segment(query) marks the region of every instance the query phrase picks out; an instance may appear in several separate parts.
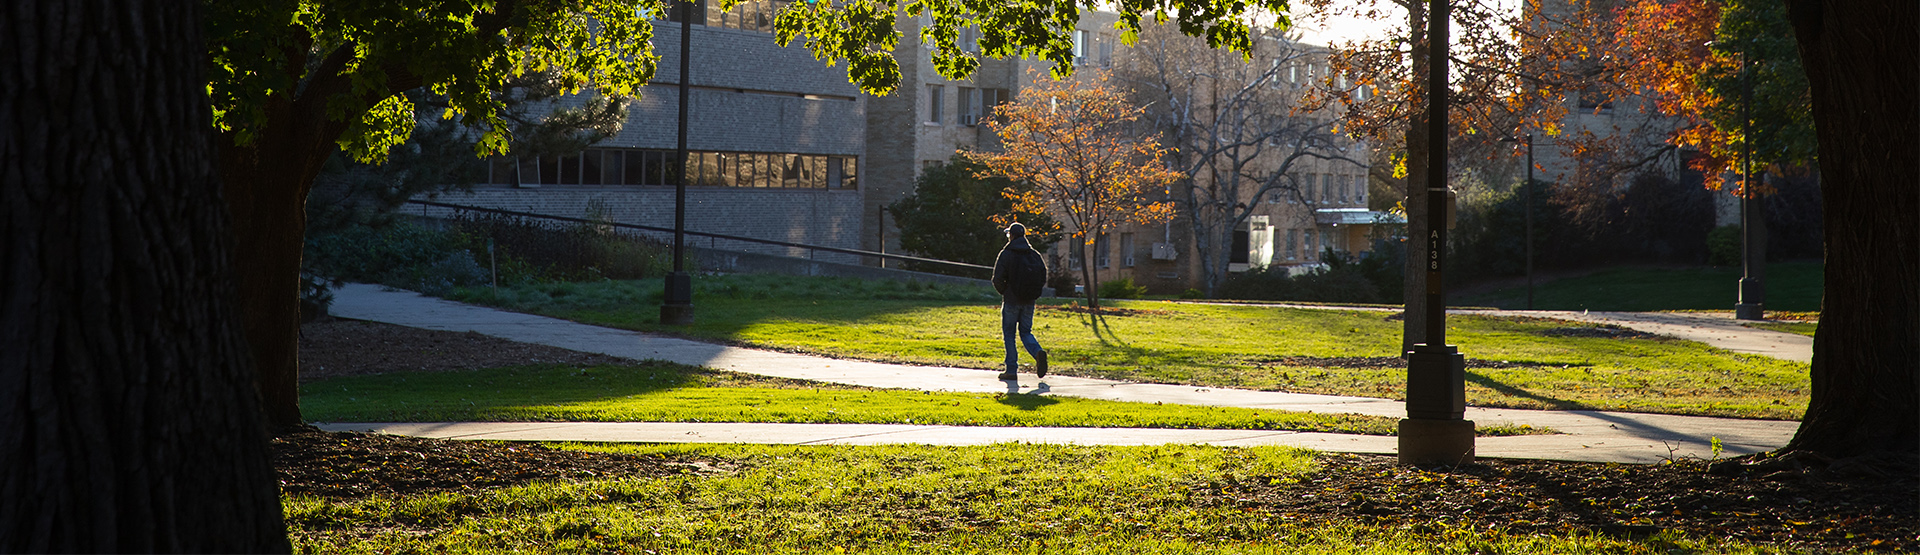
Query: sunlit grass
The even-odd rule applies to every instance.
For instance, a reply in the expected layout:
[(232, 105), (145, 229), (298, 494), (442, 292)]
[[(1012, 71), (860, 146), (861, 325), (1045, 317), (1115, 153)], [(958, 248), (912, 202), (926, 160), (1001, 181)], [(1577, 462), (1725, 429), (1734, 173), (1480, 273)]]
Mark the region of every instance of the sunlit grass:
[(539, 484), (489, 491), (349, 499), (289, 497), (283, 503), (291, 538), (300, 553), (1114, 553), (1758, 553), (1755, 546), (1670, 532), (1634, 539), (1585, 533), (1523, 533), (1460, 522), (1364, 522), (1305, 519), (1213, 500), (1209, 493), (1234, 483), (1301, 480), (1318, 465), (1312, 453), (1286, 448), (1219, 448), (1192, 446), (1108, 447), (1013, 445), (962, 448), (917, 446), (825, 447), (679, 445), (621, 447), (576, 444), (569, 448), (649, 454), (693, 454), (719, 460), (732, 470), (658, 478), (634, 478)]
[(1762, 321), (1760, 322), (1743, 322), (1743, 325), (1750, 327), (1814, 337), (1819, 322), (1786, 322)]
[[(463, 290), (453, 297), (459, 300), (608, 326), (857, 359), (993, 369), (1002, 361), (996, 302), (984, 288), (900, 285), (896, 282), (823, 279), (784, 276), (702, 276), (696, 279), (696, 323), (686, 327), (664, 327), (657, 324), (660, 281), (607, 282)], [(1203, 305), (1153, 301), (1115, 301), (1110, 304), (1139, 312), (1093, 320), (1083, 314), (1053, 309), (1069, 301), (1047, 299), (1034, 324), (1059, 374), (1137, 381), (1398, 398), (1403, 397), (1404, 367), (1367, 368), (1335, 361), (1288, 361), (1293, 357), (1395, 357), (1400, 346), (1401, 323), (1384, 312)], [(1448, 338), (1471, 359), (1508, 362), (1517, 367), (1468, 369), (1467, 400), (1472, 405), (1526, 408), (1593, 409), (1794, 420), (1804, 411), (1808, 397), (1807, 364), (1730, 352), (1687, 341), (1549, 336), (1547, 330), (1588, 324), (1479, 316), (1449, 317)]]
[[(676, 364), (651, 362), (639, 365), (580, 368), (557, 365), (536, 365), (465, 372), (407, 373), (336, 378), (304, 385), (301, 404), (306, 417), (321, 422), (571, 421), (604, 422), (718, 422), (913, 424), (988, 426), (1101, 427), (1285, 430), (1382, 435), (1394, 435), (1398, 421), (1391, 418), (1346, 414), (1320, 414), (1239, 408), (1121, 402), (1025, 394), (941, 393), (849, 387), (789, 380), (758, 380), (751, 376), (701, 370)], [(1551, 433), (1547, 429), (1487, 423), (1485, 436)]]

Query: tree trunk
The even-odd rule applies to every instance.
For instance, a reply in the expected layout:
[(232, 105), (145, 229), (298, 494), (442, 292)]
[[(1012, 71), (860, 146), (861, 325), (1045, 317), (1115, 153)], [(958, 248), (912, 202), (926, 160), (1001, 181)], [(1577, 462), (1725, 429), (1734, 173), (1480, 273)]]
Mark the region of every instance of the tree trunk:
[(1427, 104), (1424, 92), (1427, 79), (1429, 49), (1425, 43), (1426, 20), (1423, 2), (1410, 2), (1408, 6), (1410, 17), (1411, 63), (1412, 94), (1410, 99), (1408, 127), (1406, 133), (1406, 193), (1405, 204), (1407, 223), (1403, 291), (1404, 305), (1402, 357), (1415, 345), (1425, 341), (1426, 281), (1427, 241), (1419, 239), (1425, 237), (1429, 228), (1426, 187), (1427, 173), (1430, 169), (1427, 130)]
[[(234, 258), (238, 295), (261, 396), (269, 423), (275, 427), (297, 426), (303, 422), (299, 407), (297, 346), (300, 321), (300, 273), (304, 247), (305, 197), (326, 155), (314, 156), (313, 151), (328, 152), (327, 146), (300, 145), (292, 125), (276, 125), (261, 131), (252, 146), (234, 146), (231, 137), (220, 137), (220, 170), (235, 235)], [(283, 102), (272, 110), (291, 110)], [(292, 120), (284, 117), (272, 120), (277, 122)]]
[(14, 5), (3, 22), (5, 47), (0, 52), (0, 246), (0, 395), (0, 552), (289, 552), (262, 416), (233, 296), (228, 220), (215, 176), (198, 1), (78, 0)]
[(1851, 3), (1816, 0), (1791, 0), (1787, 4), (1811, 90), (1824, 202), (1825, 277), (1823, 307), (1811, 365), (1811, 401), (1798, 432), (1786, 449), (1812, 451), (1839, 458), (1878, 451), (1920, 454), (1920, 284), (1920, 192), (1912, 173), (1913, 162), (1920, 157), (1920, 82), (1914, 70), (1920, 65), (1912, 40), (1920, 26), (1920, 5), (1910, 1)]

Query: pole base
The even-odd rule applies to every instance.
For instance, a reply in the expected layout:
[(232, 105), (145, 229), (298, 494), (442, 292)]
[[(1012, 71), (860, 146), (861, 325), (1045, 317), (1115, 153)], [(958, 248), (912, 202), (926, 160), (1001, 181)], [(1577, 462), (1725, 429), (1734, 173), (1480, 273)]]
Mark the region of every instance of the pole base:
[(693, 324), (693, 312), (690, 274), (676, 271), (665, 276), (663, 302), (660, 314), (660, 322), (664, 325), (684, 326)]
[(1411, 418), (1400, 420), (1398, 428), (1398, 459), (1401, 464), (1458, 466), (1474, 462), (1475, 423), (1467, 420), (1443, 420)]
[(662, 305), (660, 311), (660, 321), (663, 325), (684, 326), (694, 324), (694, 311), (692, 305)]
[(1735, 318), (1741, 320), (1764, 320), (1764, 314), (1763, 305), (1759, 303), (1738, 303), (1735, 308)]

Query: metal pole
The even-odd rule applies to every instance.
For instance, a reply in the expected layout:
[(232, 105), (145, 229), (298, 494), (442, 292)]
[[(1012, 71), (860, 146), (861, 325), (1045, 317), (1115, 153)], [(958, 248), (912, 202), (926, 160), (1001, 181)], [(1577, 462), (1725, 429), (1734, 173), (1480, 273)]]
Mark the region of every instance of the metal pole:
[(1464, 357), (1455, 346), (1445, 344), (1444, 259), (1447, 186), (1449, 8), (1447, 0), (1431, 0), (1428, 36), (1429, 67), (1428, 86), (1428, 166), (1427, 183), (1428, 253), (1426, 281), (1426, 343), (1416, 344), (1408, 355), (1407, 418), (1400, 421), (1397, 437), (1399, 462), (1406, 464), (1460, 465), (1474, 460), (1474, 422), (1464, 420)]
[(1534, 309), (1534, 283), (1533, 260), (1534, 245), (1533, 236), (1533, 223), (1531, 197), (1531, 191), (1534, 177), (1533, 138), (1529, 132), (1526, 136), (1527, 156), (1527, 177), (1523, 190), (1523, 199), (1525, 219), (1525, 247), (1527, 286), (1527, 294), (1526, 309), (1530, 310)]
[(660, 322), (667, 325), (690, 325), (693, 319), (690, 276), (685, 271), (685, 209), (689, 170), (689, 156), (687, 140), (689, 113), (689, 82), (691, 21), (694, 16), (694, 1), (682, 0), (680, 4), (681, 12), (679, 65), (677, 155), (678, 165), (678, 177), (676, 181), (674, 238), (672, 247), (673, 271), (666, 276)]
[(1752, 163), (1751, 105), (1753, 84), (1748, 65), (1748, 45), (1742, 45), (1742, 69), (1743, 85), (1742, 116), (1743, 120), (1741, 208), (1742, 244), (1742, 276), (1739, 283), (1735, 318), (1745, 320), (1759, 320), (1764, 318), (1759, 289), (1759, 281), (1755, 276), (1754, 230), (1753, 219), (1755, 215)]

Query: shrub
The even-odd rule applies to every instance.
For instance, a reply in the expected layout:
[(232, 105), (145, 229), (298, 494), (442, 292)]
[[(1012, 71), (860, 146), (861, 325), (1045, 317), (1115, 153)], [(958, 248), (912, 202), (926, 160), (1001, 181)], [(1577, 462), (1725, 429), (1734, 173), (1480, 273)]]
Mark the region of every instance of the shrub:
[(1707, 238), (1709, 264), (1720, 266), (1737, 265), (1741, 263), (1742, 231), (1739, 225), (1727, 225), (1718, 227), (1710, 231)]
[(1099, 297), (1109, 299), (1134, 299), (1146, 295), (1146, 288), (1135, 284), (1130, 277), (1101, 283), (1098, 291)]
[(1205, 295), (1203, 292), (1196, 288), (1188, 288), (1180, 294), (1180, 299), (1204, 299)]

